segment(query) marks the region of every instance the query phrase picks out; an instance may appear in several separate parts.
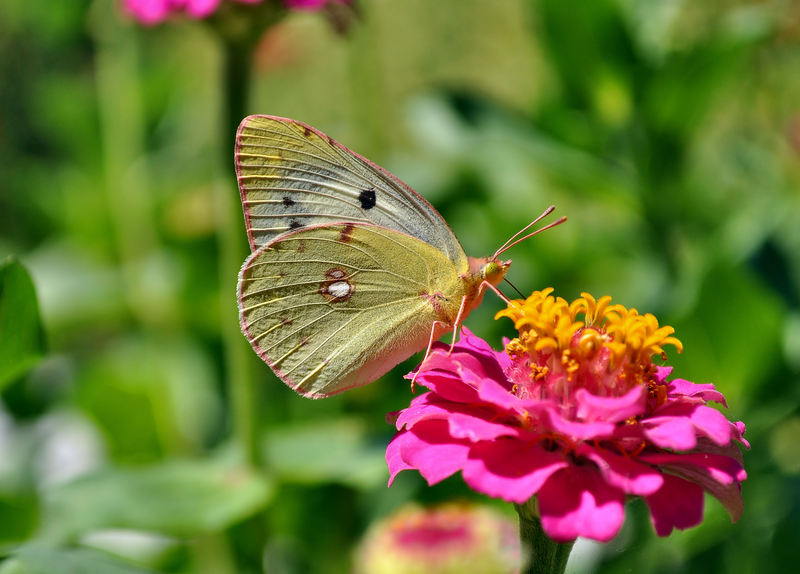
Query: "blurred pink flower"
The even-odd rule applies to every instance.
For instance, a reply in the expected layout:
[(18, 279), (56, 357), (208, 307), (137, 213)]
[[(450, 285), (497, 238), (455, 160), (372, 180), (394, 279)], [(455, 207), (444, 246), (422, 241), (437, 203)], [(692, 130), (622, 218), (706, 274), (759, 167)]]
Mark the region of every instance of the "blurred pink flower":
[[(740, 484), (746, 477), (737, 443), (748, 447), (742, 422), (731, 423), (720, 412), (706, 405), (711, 401), (725, 405), (725, 398), (710, 384), (696, 384), (680, 379), (666, 380), (673, 369), (652, 364), (652, 355), (665, 356), (664, 345), (682, 348), (671, 327), (659, 327), (655, 317), (610, 304), (610, 296), (597, 301), (587, 294), (571, 304), (550, 295), (550, 289), (513, 302), (499, 315), (512, 318), (520, 334), (499, 353), (466, 329), (451, 355), (440, 345), (422, 366), (416, 381), (431, 390), (413, 399), (409, 407), (396, 415), (398, 433), (388, 446), (386, 456), (392, 479), (403, 469), (417, 469), (431, 485), (459, 471), (472, 489), (522, 505), (537, 494), (538, 512), (544, 531), (555, 541), (569, 541), (582, 536), (606, 542), (619, 532), (624, 519), (624, 502), (630, 494), (645, 498), (658, 536), (668, 535), (673, 528), (684, 529), (701, 523), (704, 489), (720, 500), (735, 522), (742, 513)], [(579, 312), (585, 316), (584, 322), (575, 320)]]
[(479, 572), (483, 574), (511, 574), (519, 571), (520, 547), (515, 521), (489, 508), (471, 504), (459, 504), (449, 503), (430, 508), (424, 508), (414, 505), (402, 507), (391, 515), (373, 524), (366, 533), (354, 556), (354, 574), (406, 574), (412, 572), (424, 572), (428, 574), (461, 574), (465, 572)]
[[(193, 18), (201, 19), (209, 16), (216, 11), (222, 0), (124, 0), (125, 10), (142, 24), (151, 25), (157, 24), (174, 14), (184, 13)], [(232, 0), (240, 3), (253, 4), (262, 2), (260, 0)]]
[(321, 10), (326, 4), (331, 3), (331, 4), (338, 3), (340, 4), (349, 3), (350, 0), (283, 0), (287, 7), (297, 10)]
[[(219, 7), (223, 0), (123, 0), (124, 10), (144, 25), (155, 25), (173, 15), (182, 13), (196, 19), (206, 18), (215, 12)], [(350, 0), (284, 0), (284, 4), (290, 9), (301, 10), (320, 10), (329, 2), (344, 3)], [(246, 4), (258, 4), (265, 0), (225, 0)]]

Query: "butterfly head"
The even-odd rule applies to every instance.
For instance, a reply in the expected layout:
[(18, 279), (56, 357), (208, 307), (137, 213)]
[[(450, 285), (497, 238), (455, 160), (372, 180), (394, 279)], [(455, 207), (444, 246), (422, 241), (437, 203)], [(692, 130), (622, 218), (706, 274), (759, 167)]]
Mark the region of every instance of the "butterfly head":
[(467, 281), (477, 293), (480, 289), (480, 285), (485, 282), (495, 286), (499, 284), (505, 276), (511, 264), (511, 260), (504, 261), (496, 257), (475, 258), (471, 257), (469, 259), (470, 267)]
[(503, 261), (496, 258), (489, 258), (481, 265), (480, 269), (481, 279), (493, 285), (497, 285), (504, 277), (511, 264), (511, 260)]

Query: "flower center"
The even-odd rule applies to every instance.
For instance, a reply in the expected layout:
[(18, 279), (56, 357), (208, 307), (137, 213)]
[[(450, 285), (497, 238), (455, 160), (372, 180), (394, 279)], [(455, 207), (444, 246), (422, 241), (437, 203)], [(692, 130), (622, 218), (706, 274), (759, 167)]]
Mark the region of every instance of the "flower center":
[(636, 309), (628, 309), (618, 304), (612, 306), (610, 295), (596, 299), (587, 293), (570, 303), (560, 297), (551, 296), (552, 287), (534, 293), (526, 299), (511, 301), (508, 308), (498, 313), (495, 318), (510, 317), (520, 335), (508, 343), (506, 351), (513, 361), (510, 375), (516, 394), (522, 398), (555, 399), (567, 408), (574, 405), (572, 398), (576, 390), (583, 388), (598, 396), (622, 396), (636, 385), (647, 385), (651, 397), (661, 403), (667, 391), (654, 387), (663, 385), (656, 382), (653, 355), (666, 359), (664, 347), (671, 344), (681, 353), (682, 343), (672, 335), (675, 330), (669, 326), (659, 326), (658, 321), (652, 314), (641, 315)]

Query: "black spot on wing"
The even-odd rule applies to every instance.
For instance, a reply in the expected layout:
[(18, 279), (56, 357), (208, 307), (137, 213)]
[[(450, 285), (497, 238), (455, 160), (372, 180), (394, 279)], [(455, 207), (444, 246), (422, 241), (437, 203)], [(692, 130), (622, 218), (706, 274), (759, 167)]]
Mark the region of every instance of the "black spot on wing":
[(373, 208), (376, 204), (376, 193), (374, 189), (368, 189), (360, 192), (359, 197), (360, 204), (362, 209), (367, 210)]
[(289, 228), (294, 230), (303, 227), (303, 224), (296, 220), (291, 220), (289, 224)]
[(287, 195), (282, 197), (282, 201), (283, 205), (287, 207), (293, 206), (295, 203), (295, 201), (291, 199), (292, 198)]

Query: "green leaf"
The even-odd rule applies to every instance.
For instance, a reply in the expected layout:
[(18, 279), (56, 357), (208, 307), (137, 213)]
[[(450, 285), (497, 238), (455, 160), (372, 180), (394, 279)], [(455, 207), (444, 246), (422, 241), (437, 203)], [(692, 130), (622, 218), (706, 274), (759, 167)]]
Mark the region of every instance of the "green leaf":
[(247, 467), (220, 460), (182, 460), (169, 462), (144, 468), (104, 470), (58, 487), (45, 495), (45, 534), (52, 539), (70, 538), (92, 530), (103, 528), (127, 528), (180, 536), (191, 536), (220, 531), (250, 516), (265, 506), (272, 491), (271, 485), (262, 475)]
[(194, 342), (186, 338), (137, 333), (118, 337), (95, 352), (78, 374), (77, 403), (103, 432), (110, 457), (114, 462), (142, 464), (159, 461), (168, 453), (198, 451), (211, 440), (220, 423), (222, 408), (219, 397), (215, 392), (214, 367), (206, 353)]
[(44, 339), (34, 285), (26, 269), (14, 258), (9, 257), (0, 264), (0, 390), (34, 366), (42, 357), (44, 350)]
[(33, 492), (25, 492), (14, 491), (8, 492), (0, 491), (0, 553), (5, 546), (14, 543), (19, 543), (32, 534), (38, 524), (38, 499)]
[(368, 488), (387, 481), (388, 474), (384, 460), (385, 444), (375, 445), (369, 444), (364, 425), (356, 419), (342, 419), (320, 423), (299, 425), (273, 430), (265, 437), (265, 453), (267, 465), (283, 479), (303, 483), (315, 483), (334, 482), (358, 488)]
[(104, 553), (84, 548), (69, 549), (55, 548), (32, 544), (21, 548), (14, 553), (12, 558), (3, 563), (0, 567), (0, 574), (144, 574), (151, 571), (139, 568), (114, 559)]

